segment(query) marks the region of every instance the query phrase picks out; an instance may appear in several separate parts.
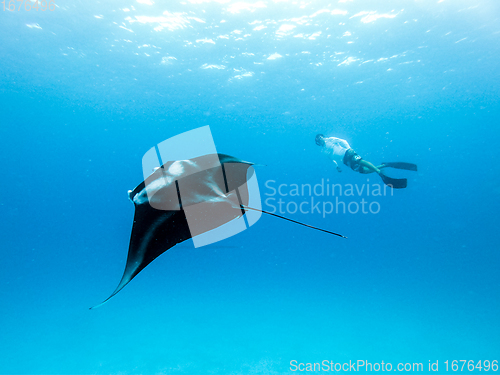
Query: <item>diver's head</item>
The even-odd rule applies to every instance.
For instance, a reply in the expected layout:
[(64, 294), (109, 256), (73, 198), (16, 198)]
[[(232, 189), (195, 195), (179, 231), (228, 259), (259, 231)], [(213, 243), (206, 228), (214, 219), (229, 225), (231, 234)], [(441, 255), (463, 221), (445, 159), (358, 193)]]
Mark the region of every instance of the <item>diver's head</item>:
[(318, 134), (317, 136), (316, 134), (315, 143), (319, 146), (324, 146), (325, 144), (325, 139), (324, 141), (325, 136), (322, 134)]

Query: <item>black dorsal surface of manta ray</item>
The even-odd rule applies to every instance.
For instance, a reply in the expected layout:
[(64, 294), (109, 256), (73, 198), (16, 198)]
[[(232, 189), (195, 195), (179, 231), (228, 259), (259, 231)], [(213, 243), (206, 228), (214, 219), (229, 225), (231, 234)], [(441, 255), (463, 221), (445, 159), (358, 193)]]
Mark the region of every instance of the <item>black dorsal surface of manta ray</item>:
[[(111, 295), (97, 307), (106, 302), (128, 284), (144, 268), (165, 251), (195, 235), (188, 224), (186, 213), (186, 208), (202, 203), (209, 203), (206, 212), (198, 210), (197, 216), (196, 234), (203, 234), (245, 214), (240, 205), (248, 205), (249, 197), (247, 186), (248, 174), (253, 173), (252, 163), (243, 161), (234, 157), (223, 154), (210, 154), (187, 160), (168, 161), (155, 171), (133, 190), (129, 192), (129, 199), (134, 203), (135, 211), (125, 271), (119, 284)], [(217, 213), (223, 211), (223, 215), (213, 215), (215, 209)]]
[[(91, 309), (102, 305), (127, 285), (136, 275), (161, 254), (183, 241), (208, 232), (254, 211), (269, 214), (307, 227), (343, 237), (344, 236), (292, 220), (272, 213), (249, 207), (250, 196), (248, 182), (253, 175), (253, 164), (225, 154), (210, 154), (191, 159), (167, 162), (155, 171), (133, 190), (129, 192), (129, 199), (134, 203), (135, 211), (126, 265), (121, 281), (111, 295), (101, 303)], [(191, 214), (195, 207), (195, 215)]]

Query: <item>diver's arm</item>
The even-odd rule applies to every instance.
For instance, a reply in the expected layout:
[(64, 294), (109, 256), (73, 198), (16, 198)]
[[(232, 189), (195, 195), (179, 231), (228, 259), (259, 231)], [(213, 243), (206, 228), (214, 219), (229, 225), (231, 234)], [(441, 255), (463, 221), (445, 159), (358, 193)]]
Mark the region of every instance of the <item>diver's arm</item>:
[(340, 172), (342, 172), (342, 170), (339, 165), (336, 159), (336, 155), (332, 152), (329, 152), (328, 155), (335, 166), (337, 171)]
[(342, 172), (342, 170), (338, 164), (336, 160), (332, 159), (332, 161), (335, 165), (336, 169), (338, 172)]

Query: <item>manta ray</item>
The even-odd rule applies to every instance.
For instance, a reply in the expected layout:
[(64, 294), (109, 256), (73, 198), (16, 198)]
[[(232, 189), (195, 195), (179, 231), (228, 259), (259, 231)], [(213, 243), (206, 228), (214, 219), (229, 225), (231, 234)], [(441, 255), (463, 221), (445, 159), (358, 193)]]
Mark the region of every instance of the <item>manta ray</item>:
[[(111, 295), (101, 303), (91, 308), (92, 309), (105, 303), (122, 289), (149, 264), (160, 255), (176, 245), (190, 238), (196, 239), (209, 232), (228, 224), (245, 215), (247, 224), (251, 225), (257, 220), (248, 216), (252, 212), (264, 213), (315, 229), (342, 237), (342, 235), (299, 222), (253, 207), (249, 207), (250, 196), (249, 181), (254, 173), (253, 164), (228, 155), (218, 153), (205, 155), (187, 160), (169, 161), (158, 168), (138, 186), (129, 192), (129, 198), (134, 205), (135, 210), (126, 266), (120, 282)], [(204, 244), (211, 243), (207, 239)]]

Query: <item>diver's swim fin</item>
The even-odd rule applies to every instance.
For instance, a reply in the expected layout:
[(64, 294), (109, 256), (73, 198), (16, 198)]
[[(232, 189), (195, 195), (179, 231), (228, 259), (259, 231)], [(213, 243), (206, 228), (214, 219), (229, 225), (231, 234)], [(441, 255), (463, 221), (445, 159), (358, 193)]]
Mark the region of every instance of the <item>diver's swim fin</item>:
[(386, 176), (382, 171), (378, 174), (382, 179), (384, 183), (385, 184), (393, 188), (398, 189), (406, 188), (407, 186), (407, 179), (403, 178), (404, 179), (397, 179)]
[(408, 170), (413, 171), (417, 171), (417, 165), (415, 164), (403, 162), (388, 162), (386, 163), (382, 163), (382, 168), (387, 167), (398, 169)]

